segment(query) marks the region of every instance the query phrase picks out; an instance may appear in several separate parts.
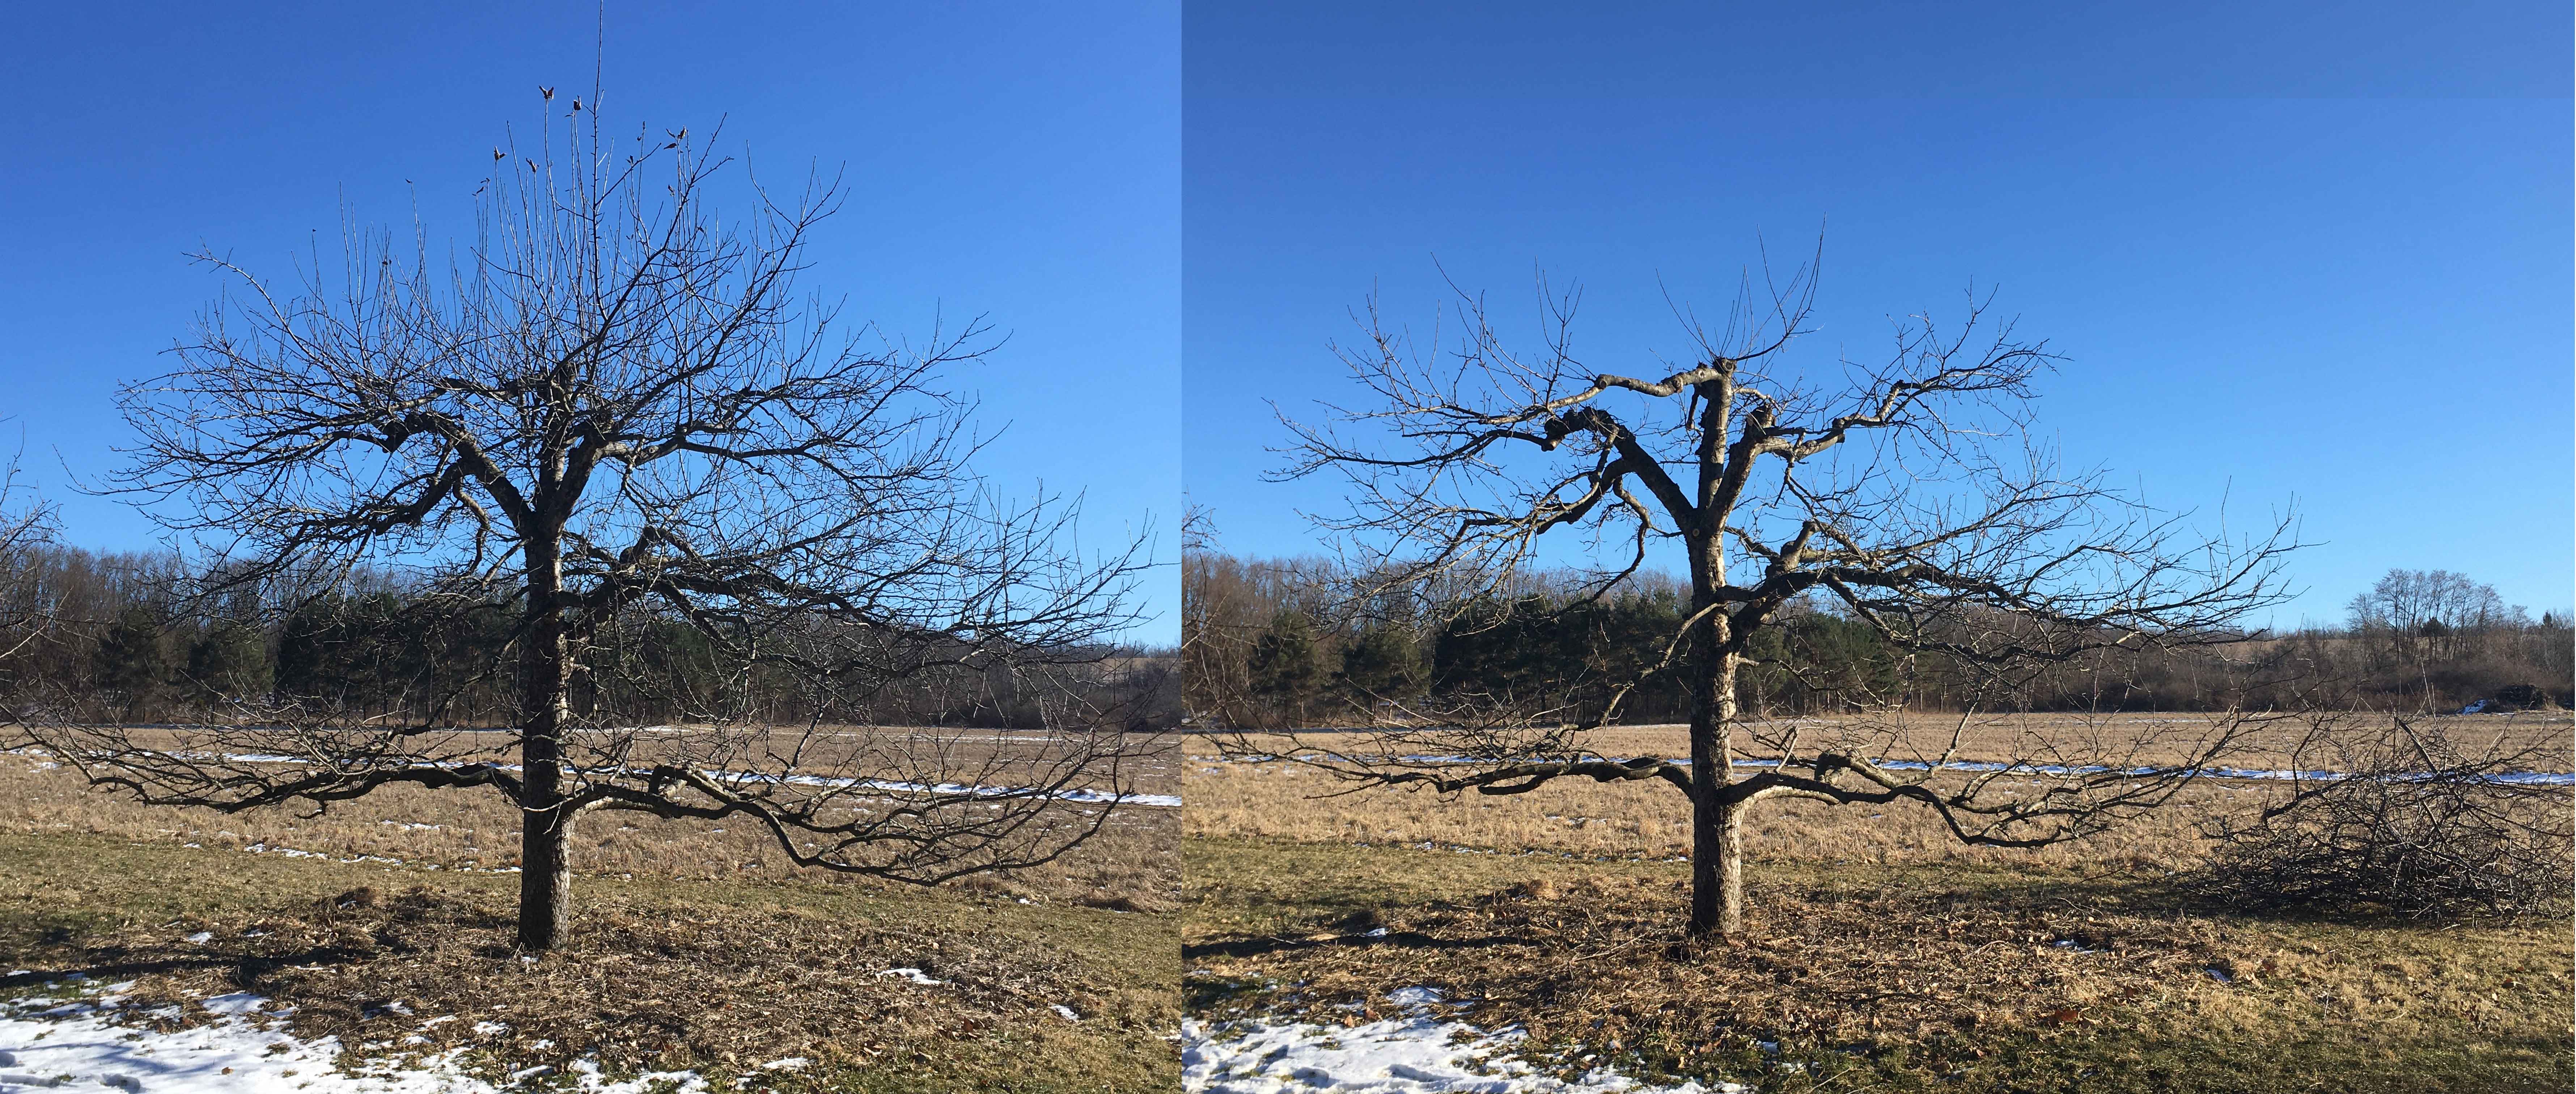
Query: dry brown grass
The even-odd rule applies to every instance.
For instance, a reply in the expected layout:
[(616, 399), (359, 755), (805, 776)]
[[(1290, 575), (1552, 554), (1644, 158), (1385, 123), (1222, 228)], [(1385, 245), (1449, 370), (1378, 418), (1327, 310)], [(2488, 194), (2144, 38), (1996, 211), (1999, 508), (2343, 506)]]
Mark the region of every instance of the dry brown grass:
[[(1193, 1012), (1289, 1012), (1327, 1022), (1365, 1019), (1393, 988), (1437, 985), (1478, 1025), (1521, 1025), (1566, 1064), (1616, 1060), (1641, 1073), (1762, 1083), (1765, 1090), (2564, 1090), (2576, 1075), (2569, 1037), (2572, 954), (2564, 923), (2520, 921), (2444, 925), (2383, 918), (2259, 917), (2208, 904), (2175, 882), (2207, 859), (2209, 820), (2253, 811), (2289, 784), (2246, 780), (2196, 781), (2164, 809), (2086, 839), (2034, 850), (1964, 847), (1925, 809), (1780, 800), (1758, 804), (1749, 818), (1748, 942), (1734, 947), (1685, 940), (1689, 802), (1665, 784), (1559, 780), (1524, 794), (1450, 796), (1355, 786), (1294, 762), (1225, 762), (1194, 740), (1185, 770)], [(1613, 729), (1594, 745), (1607, 755), (1686, 755), (1681, 726)], [(2457, 727), (2565, 747), (2564, 714), (2463, 720)]]
[[(1444, 797), (1430, 792), (1369, 790), (1341, 797), (1318, 797), (1351, 788), (1327, 774), (1290, 764), (1225, 763), (1200, 756), (1192, 758), (1183, 831), (1190, 836), (1237, 836), (1368, 845), (1415, 845), (1595, 859), (1678, 859), (1690, 852), (1689, 801), (1663, 783), (1600, 784), (1587, 780), (1562, 780), (1521, 795)], [(2211, 783), (2185, 791), (2187, 808), (2166, 810), (2130, 823), (2110, 835), (2031, 851), (1966, 846), (1956, 841), (1930, 810), (1909, 804), (1846, 807), (1796, 800), (1758, 803), (1748, 818), (1747, 856), (1755, 861), (1892, 864), (1952, 862), (2062, 865), (2111, 861), (2143, 869), (2180, 869), (2206, 852), (2200, 821), (2216, 809), (2249, 810), (2278, 786)]]
[[(919, 890), (877, 895), (846, 886), (603, 880), (592, 885), (563, 948), (529, 959), (512, 946), (512, 878), (487, 875), (438, 876), (384, 866), (245, 855), (81, 835), (0, 833), (0, 958), (29, 972), (0, 978), (0, 991), (28, 991), (77, 971), (97, 982), (132, 980), (128, 998), (144, 1007), (166, 1006), (162, 1026), (200, 1022), (204, 997), (247, 990), (294, 1008), (280, 1028), (306, 1038), (334, 1035), (357, 1056), (402, 1058), (460, 1048), (469, 1067), (492, 1075), (592, 1058), (614, 1073), (692, 1068), (726, 1089), (737, 1076), (781, 1090), (1163, 1090), (1173, 1086), (1175, 1061), (1161, 1038), (1177, 1019), (1169, 917), (1028, 906), (986, 895)], [(802, 1072), (760, 1071), (757, 1065), (793, 1055), (813, 1062)], [(924, 969), (940, 986), (880, 975), (892, 967)], [(1082, 1020), (1070, 1023), (1051, 1006), (1070, 1006)]]
[[(1597, 1056), (1643, 1073), (1774, 1083), (1780, 1089), (2123, 1090), (2563, 1090), (2568, 1082), (2569, 962), (2564, 928), (2530, 922), (2442, 927), (2398, 921), (2362, 924), (2230, 916), (2153, 885), (2071, 869), (1950, 866), (1757, 868), (1748, 886), (1748, 936), (1741, 945), (1687, 942), (1682, 933), (1687, 868), (1208, 838), (1191, 842), (1194, 913), (1189, 930), (1194, 1012), (1288, 1012), (1326, 1023), (1368, 1020), (1394, 988), (1439, 986), (1462, 1017), (1488, 1028), (1517, 1024), (1566, 1062)], [(1790, 1076), (1772, 1070), (1788, 1060), (1810, 1069)]]
[[(1364, 844), (1408, 844), (1601, 859), (1672, 859), (1689, 854), (1688, 799), (1662, 782), (1601, 784), (1585, 779), (1561, 779), (1529, 793), (1501, 796), (1466, 794), (1448, 798), (1426, 791), (1368, 789), (1333, 798), (1355, 786), (1303, 764), (1226, 762), (1206, 742), (1193, 740), (1187, 749), (1185, 834)], [(1959, 844), (1929, 809), (1909, 804), (1843, 806), (1790, 798), (1757, 804), (1749, 817), (1747, 855), (1756, 861), (1873, 864), (1967, 863), (2051, 867), (2092, 865), (2161, 872), (2201, 863), (2210, 846), (2203, 826), (2218, 816), (2248, 814), (2287, 790), (2283, 782), (2211, 779), (2187, 787), (2170, 806), (2099, 836), (2034, 850), (1975, 847)], [(1687, 727), (1658, 725), (1605, 729), (1590, 743), (1605, 756), (1687, 756)], [(2462, 719), (2457, 731), (2502, 734), (2517, 746), (2568, 739), (2569, 715), (2563, 713)], [(1963, 749), (1963, 760), (1996, 760), (2005, 735), (2082, 724), (2076, 715), (2043, 715), (2036, 726), (1995, 727)], [(1926, 715), (1917, 728), (1940, 735), (1956, 720)], [(2262, 741), (2285, 749), (2295, 728), (2268, 729)], [(2195, 715), (2120, 715), (2124, 722), (2198, 719)], [(2257, 751), (2236, 766), (2282, 762), (2284, 756)], [(1254, 737), (1252, 745), (1288, 747), (1284, 737)], [(1306, 736), (1306, 745), (1325, 743), (1326, 737)]]
[[(2028, 756), (2033, 741), (2126, 743), (2132, 740), (2166, 738), (2137, 758), (2140, 763), (2175, 763), (2189, 757), (2175, 749), (2235, 717), (2224, 713), (2160, 712), (2107, 714), (2053, 712), (2030, 714), (1967, 715), (1932, 712), (1905, 712), (1873, 717), (1778, 719), (1745, 723), (1748, 739), (1774, 740), (1798, 730), (1808, 751), (1823, 741), (1843, 738), (1892, 750), (1871, 753), (1891, 758), (1944, 748), (1955, 730), (1960, 734), (1959, 760), (1993, 762)], [(2538, 749), (2572, 763), (2570, 730), (2576, 730), (2576, 712), (2556, 711), (2440, 718), (2435, 721), (2467, 741), (2499, 740), (2508, 750)], [(2225, 762), (2236, 767), (2272, 768), (2288, 766), (2309, 722), (2295, 717), (2273, 719), (2257, 715), (2247, 719), (2245, 732)], [(1612, 756), (1655, 755), (1682, 757), (1689, 755), (1686, 724), (1611, 726), (1586, 737), (1591, 748)], [(2346, 716), (2358, 721), (2384, 719), (2385, 715), (2358, 713)], [(1748, 754), (1766, 754), (1758, 744), (1746, 744)]]

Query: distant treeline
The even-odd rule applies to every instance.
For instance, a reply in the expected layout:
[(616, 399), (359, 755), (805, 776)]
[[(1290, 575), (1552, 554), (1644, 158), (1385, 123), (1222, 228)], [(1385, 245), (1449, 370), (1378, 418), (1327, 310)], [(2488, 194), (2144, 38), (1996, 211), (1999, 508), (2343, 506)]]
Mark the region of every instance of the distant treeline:
[[(395, 573), (360, 571), (323, 580), (267, 581), (209, 597), (209, 579), (166, 553), (102, 553), (41, 543), (0, 556), (0, 618), (16, 625), (0, 625), (0, 707), (78, 719), (135, 722), (244, 717), (287, 703), (364, 718), (474, 725), (511, 725), (519, 716), (516, 643), (523, 605), (511, 594), (430, 585)], [(635, 722), (737, 718), (1030, 728), (1045, 722), (1042, 706), (1068, 702), (1112, 713), (1118, 729), (1169, 726), (1178, 716), (1177, 658), (1168, 650), (1113, 648), (1075, 651), (1035, 684), (1026, 672), (941, 667), (937, 641), (886, 642), (883, 664), (835, 679), (731, 654), (683, 620), (639, 609), (590, 642), (575, 678), (575, 714)]]
[[(1818, 599), (1793, 605), (1785, 625), (1758, 633), (1754, 664), (1737, 679), (1741, 709), (1764, 716), (1818, 714), (1898, 703), (1921, 710), (2004, 704), (2035, 710), (2202, 710), (2318, 703), (2354, 708), (2448, 711), (2501, 693), (2571, 702), (2571, 634), (2565, 619), (2504, 605), (2491, 588), (2450, 573), (2398, 570), (2350, 603), (2347, 626), (2273, 635), (2202, 636), (2212, 644), (2092, 653), (2017, 676), (2000, 695), (1993, 680), (1928, 654), (1907, 655), (1871, 626)], [(1353, 577), (1325, 559), (1246, 559), (1208, 550), (1184, 553), (1184, 676), (1187, 707), (1204, 721), (1247, 727), (1349, 720), (1418, 702), (1434, 709), (1469, 700), (1595, 711), (1613, 681), (1631, 680), (1660, 660), (1689, 610), (1680, 583), (1649, 577), (1599, 601), (1568, 595), (1573, 581), (1539, 576), (1503, 594), (1451, 600), (1421, 595), (1386, 597), (1354, 609), (1344, 592)], [(1623, 699), (1619, 721), (1645, 723), (1685, 720), (1689, 706), (1680, 681), (1652, 676)]]

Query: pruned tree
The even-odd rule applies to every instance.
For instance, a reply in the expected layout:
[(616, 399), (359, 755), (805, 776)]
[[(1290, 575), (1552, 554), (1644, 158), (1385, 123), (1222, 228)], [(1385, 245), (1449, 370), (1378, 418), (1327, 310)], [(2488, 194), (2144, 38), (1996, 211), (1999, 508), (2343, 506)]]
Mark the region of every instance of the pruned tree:
[[(1643, 664), (1613, 675), (1567, 667), (1545, 693), (1456, 690), (1360, 732), (1295, 747), (1237, 737), (1244, 751), (1315, 763), (1358, 783), (1514, 795), (1562, 778), (1663, 783), (1690, 798), (1693, 818), (1692, 934), (1741, 932), (1744, 817), (1762, 799), (1788, 795), (1844, 805), (1919, 802), (1969, 844), (2026, 847), (2079, 837), (2165, 801), (2205, 763), (2245, 739), (2246, 719), (2074, 731), (1988, 727), (1977, 709), (1927, 741), (1895, 719), (1858, 719), (1820, 730), (1745, 725), (1737, 714), (1738, 677), (1799, 598), (1819, 594), (1909, 658), (1935, 657), (1996, 697), (2031, 667), (2108, 647), (2208, 643), (2243, 636), (2229, 625), (2282, 597), (2278, 565), (2292, 544), (2287, 517), (2249, 538), (2208, 537), (2107, 487), (2099, 473), (2068, 473), (2027, 433), (2033, 379), (2059, 358), (1991, 321), (1975, 293), (1955, 330), (1922, 315), (1897, 323), (1891, 354), (1878, 364), (1799, 369), (1790, 356), (1812, 313), (1814, 265), (1739, 300), (1722, 332), (1682, 316), (1695, 347), (1689, 360), (1635, 375), (1591, 367), (1573, 353), (1574, 294), (1540, 288), (1545, 346), (1517, 353), (1495, 331), (1481, 298), (1459, 292), (1460, 344), (1415, 349), (1368, 304), (1360, 347), (1336, 347), (1366, 396), (1316, 424), (1281, 416), (1297, 440), (1280, 478), (1339, 475), (1351, 510), (1318, 521), (1345, 553), (1352, 605), (1415, 591), (1430, 613), (1594, 604), (1678, 561), (1687, 574), (1688, 608)], [(1640, 688), (1677, 679), (1688, 692), (1690, 757), (1611, 757), (1585, 743)], [(1561, 596), (1513, 598), (1552, 535), (1595, 560)]]
[[(1129, 737), (1090, 681), (1136, 612), (1133, 587), (1147, 566), (1144, 535), (1086, 556), (1074, 538), (1077, 506), (1058, 496), (1006, 503), (973, 468), (972, 402), (943, 386), (950, 368), (985, 356), (994, 344), (981, 321), (910, 344), (842, 321), (841, 306), (799, 293), (810, 241), (841, 202), (836, 182), (815, 179), (785, 202), (744, 173), (745, 216), (720, 217), (714, 199), (729, 162), (684, 131), (604, 137), (595, 92), (566, 113), (551, 89), (536, 142), (496, 147), (475, 235), (458, 260), (434, 264), (423, 230), (402, 250), (388, 232), (351, 232), (341, 276), (282, 290), (213, 252), (196, 256), (235, 287), (204, 314), (170, 374), (124, 387), (119, 403), (139, 438), (111, 485), (213, 564), (210, 598), (265, 581), (286, 609), (337, 593), (331, 577), (363, 566), (409, 573), (402, 630), (436, 607), (509, 613), (504, 653), (460, 682), (417, 672), (399, 712), (369, 711), (293, 694), (224, 725), (148, 734), (110, 725), (39, 724), (30, 731), (103, 786), (152, 802), (239, 810), (302, 802), (324, 807), (394, 785), (500, 791), (524, 817), (519, 943), (544, 950), (564, 938), (574, 820), (594, 808), (761, 824), (794, 863), (920, 884), (1049, 862), (1107, 823), (1150, 736)], [(675, 627), (703, 638), (690, 670), (712, 682), (679, 728), (623, 725), (610, 684)], [(1024, 748), (966, 743), (932, 731), (831, 727), (897, 691), (1042, 722), (1056, 731)], [(517, 699), (505, 733), (457, 726), (442, 695), (499, 677)], [(803, 692), (806, 725), (766, 726), (749, 695)]]

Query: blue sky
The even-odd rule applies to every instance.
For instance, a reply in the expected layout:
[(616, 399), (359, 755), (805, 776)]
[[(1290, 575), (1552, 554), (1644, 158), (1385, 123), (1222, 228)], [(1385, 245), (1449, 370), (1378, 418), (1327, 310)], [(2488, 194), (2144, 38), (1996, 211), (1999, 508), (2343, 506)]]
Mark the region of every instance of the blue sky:
[[(609, 6), (605, 66), (609, 123), (707, 130), (724, 120), (724, 146), (775, 177), (846, 165), (850, 201), (817, 242), (806, 283), (900, 335), (982, 312), (1011, 337), (1003, 351), (957, 378), (983, 396), (986, 427), (1009, 426), (982, 466), (1006, 490), (1087, 491), (1085, 537), (1105, 544), (1153, 519), (1165, 559), (1177, 558), (1179, 335), (1179, 15), (1176, 3)], [(108, 401), (117, 381), (153, 375), (218, 284), (181, 257), (203, 244), (280, 279), (310, 244), (335, 256), (342, 203), (368, 223), (406, 223), (416, 206), (434, 241), (470, 236), (473, 192), (506, 128), (535, 122), (539, 84), (587, 91), (593, 74), (595, 13), (589, 5), (316, 5), (45, 5), (15, 12), (0, 81), (9, 169), (0, 173), (0, 416), (0, 445), (24, 441), (27, 468), (63, 510), (69, 541), (106, 550), (150, 546), (150, 527), (116, 501), (78, 496), (64, 481), (109, 470), (125, 429)], [(1176, 578), (1153, 582), (1155, 621), (1139, 638), (1177, 640)]]
[[(2295, 499), (2317, 546), (2296, 567), (2310, 594), (2279, 621), (2339, 616), (2341, 601), (2390, 566), (2460, 569), (2539, 611), (2576, 600), (2571, 584), (2569, 15), (2563, 5), (2342, 6), (2167, 5), (2112, 19), (2090, 5), (1836, 5), (1822, 14), (1689, 6), (1437, 5), (1001, 5), (616, 7), (606, 36), (611, 118), (672, 127), (725, 121), (726, 143), (772, 172), (847, 164), (853, 200), (820, 241), (810, 282), (898, 332), (924, 330), (934, 314), (989, 313), (1012, 341), (965, 377), (1006, 431), (987, 468), (1006, 485), (1088, 490), (1091, 534), (1104, 541), (1153, 515), (1170, 555), (1182, 469), (1237, 551), (1298, 554), (1313, 542), (1291, 509), (1334, 497), (1258, 481), (1278, 434), (1263, 398), (1294, 406), (1339, 388), (1326, 344), (1373, 285), (1396, 314), (1426, 320), (1443, 295), (1432, 261), (1511, 308), (1538, 266), (1587, 286), (1582, 337), (1605, 360), (1678, 345), (1660, 293), (1718, 306), (1761, 240), (1792, 253), (1827, 235), (1819, 355), (1878, 344), (1885, 315), (1952, 306), (1972, 278), (2072, 362), (2048, 385), (2042, 418), (2073, 460), (2107, 465), (2158, 505), (2259, 514)], [(1, 174), (0, 443), (17, 443), (79, 544), (114, 549), (148, 546), (148, 527), (116, 502), (79, 496), (63, 480), (109, 469), (123, 431), (107, 400), (118, 380), (151, 375), (217, 284), (180, 257), (203, 243), (282, 277), (309, 243), (333, 247), (342, 202), (368, 222), (402, 222), (417, 207), (435, 238), (465, 232), (472, 192), (504, 127), (532, 121), (536, 85), (588, 85), (592, 11), (458, 5), (436, 17), (315, 3), (224, 13), (189, 4), (22, 12), (0, 73), (12, 170)], [(1176, 605), (1160, 581), (1153, 639), (1177, 637)]]
[(1184, 19), (1187, 483), (1237, 553), (1299, 554), (1316, 542), (1294, 508), (1335, 509), (1334, 483), (1261, 483), (1282, 438), (1265, 398), (1297, 413), (1351, 391), (1325, 343), (1354, 334), (1348, 313), (1375, 289), (1391, 317), (1423, 332), (1448, 296), (1439, 272), (1489, 294), (1504, 322), (1529, 319), (1533, 269), (1585, 286), (1578, 336), (1598, 367), (1643, 372), (1685, 346), (1661, 294), (1719, 312), (1762, 241), (1792, 264), (1825, 235), (1819, 323), (1798, 352), (1813, 365), (1878, 351), (1892, 315), (1955, 312), (1969, 283), (1999, 290), (1995, 309), (2071, 360), (2042, 387), (2041, 427), (2073, 463), (2103, 466), (2154, 505), (2242, 522), (2295, 502), (2310, 542), (2291, 569), (2306, 593), (2271, 622), (2338, 621), (2344, 601), (2391, 567), (2464, 571), (2536, 613), (2576, 602), (2572, 504), (2570, 18), (2563, 4), (2443, 7), (2176, 5), (2109, 22), (2096, 6), (1829, 5), (1831, 16), (1712, 6), (1191, 6)]

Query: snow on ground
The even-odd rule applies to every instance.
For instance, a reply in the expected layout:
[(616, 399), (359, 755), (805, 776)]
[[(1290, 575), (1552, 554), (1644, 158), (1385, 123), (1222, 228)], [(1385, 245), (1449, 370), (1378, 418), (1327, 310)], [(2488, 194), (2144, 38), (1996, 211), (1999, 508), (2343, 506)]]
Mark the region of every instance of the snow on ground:
[[(463, 1071), (456, 1050), (397, 1059), (352, 1060), (352, 1073), (337, 1070), (342, 1047), (334, 1036), (305, 1041), (270, 1027), (278, 1014), (263, 998), (241, 992), (203, 1000), (205, 1009), (218, 1016), (213, 1022), (174, 1032), (159, 1032), (131, 1022), (179, 1016), (175, 1007), (146, 1010), (127, 1003), (119, 993), (128, 983), (97, 987), (77, 977), (48, 985), (43, 994), (0, 1003), (0, 1094), (52, 1090), (78, 1092), (117, 1090), (135, 1094), (263, 1094), (279, 1090), (317, 1094), (495, 1094), (504, 1088)], [(550, 1087), (590, 1094), (706, 1094), (712, 1087), (694, 1072), (649, 1073), (623, 1082), (606, 1078), (592, 1061), (580, 1060)], [(533, 1079), (553, 1069), (541, 1067), (515, 1072), (514, 1080)]]
[(1436, 989), (1410, 987), (1388, 997), (1406, 1010), (1405, 1015), (1344, 1028), (1251, 1019), (1206, 1023), (1193, 1019), (1183, 1021), (1183, 1089), (1204, 1094), (1301, 1094), (1328, 1091), (1377, 1094), (1737, 1094), (1751, 1089), (1740, 1084), (1657, 1086), (1600, 1067), (1569, 1081), (1545, 1074), (1515, 1054), (1524, 1033), (1515, 1028), (1489, 1033), (1464, 1023), (1444, 1020), (1432, 1012), (1440, 997)]
[[(2195, 778), (2238, 780), (2335, 781), (2355, 777), (2350, 773), (2326, 770), (2249, 769), (2224, 766), (2191, 770)], [(1992, 762), (1954, 761), (1942, 764), (1943, 770), (1977, 773), (2021, 773), (2057, 776), (2102, 774), (2116, 769), (2101, 765), (2008, 764)], [(2549, 786), (2576, 785), (2576, 773), (2519, 771), (2479, 775), (2478, 781), (2497, 784)], [(1458, 755), (1403, 755), (1395, 758), (1408, 763), (1471, 765), (1493, 763), (1489, 759)], [(1912, 760), (1873, 759), (1870, 764), (1888, 770), (1929, 771), (1930, 763)], [(1190, 756), (1191, 761), (1261, 763), (1292, 757), (1255, 754), (1237, 757)], [(1764, 769), (1784, 766), (1778, 759), (1740, 758), (1731, 762), (1733, 767)], [(2174, 769), (2141, 766), (2115, 770), (2143, 778), (2171, 773)], [(1310, 752), (1292, 758), (1310, 762), (1329, 762), (1347, 758)], [(2430, 778), (2429, 772), (2386, 776), (2393, 780)], [(1687, 767), (1692, 761), (1687, 758), (1662, 758), (1665, 763)], [(1611, 763), (1628, 763), (1631, 757), (1599, 757)], [(1803, 761), (1788, 766), (1807, 766)]]

